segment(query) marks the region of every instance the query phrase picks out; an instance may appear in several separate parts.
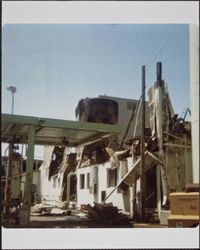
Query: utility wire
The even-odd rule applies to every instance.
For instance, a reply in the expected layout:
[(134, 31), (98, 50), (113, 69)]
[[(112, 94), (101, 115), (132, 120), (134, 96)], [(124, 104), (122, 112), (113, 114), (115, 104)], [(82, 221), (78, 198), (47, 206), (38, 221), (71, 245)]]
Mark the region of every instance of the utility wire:
[(165, 49), (166, 45), (168, 42), (172, 37), (175, 33), (176, 29), (174, 30), (172, 30), (169, 34), (169, 36), (168, 34), (164, 40), (163, 38), (163, 41), (160, 46), (160, 49), (158, 45), (158, 48), (154, 54), (154, 56), (152, 56), (152, 60), (148, 60), (152, 63), (148, 63), (146, 66), (146, 72), (149, 71), (149, 70), (152, 66), (155, 60), (161, 52)]
[(168, 27), (166, 27), (165, 30), (164, 30), (162, 35), (161, 35), (159, 40), (157, 44), (156, 42), (156, 46), (154, 48), (153, 52), (152, 52), (150, 57), (149, 58), (149, 59), (145, 65), (147, 66), (148, 65), (152, 62), (152, 58), (154, 58), (154, 56), (157, 52), (158, 49), (161, 45), (165, 39), (167, 32), (166, 32)]

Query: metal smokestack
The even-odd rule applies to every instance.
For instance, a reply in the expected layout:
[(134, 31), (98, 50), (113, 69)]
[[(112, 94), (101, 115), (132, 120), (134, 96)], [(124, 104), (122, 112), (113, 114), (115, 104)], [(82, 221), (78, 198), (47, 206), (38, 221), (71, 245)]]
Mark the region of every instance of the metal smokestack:
[(157, 62), (157, 80), (159, 83), (162, 79), (162, 63), (161, 62)]
[(162, 63), (161, 62), (157, 62), (157, 73), (156, 71), (157, 77), (157, 83), (156, 81), (157, 85), (157, 86), (161, 86), (165, 83), (164, 82), (162, 79)]

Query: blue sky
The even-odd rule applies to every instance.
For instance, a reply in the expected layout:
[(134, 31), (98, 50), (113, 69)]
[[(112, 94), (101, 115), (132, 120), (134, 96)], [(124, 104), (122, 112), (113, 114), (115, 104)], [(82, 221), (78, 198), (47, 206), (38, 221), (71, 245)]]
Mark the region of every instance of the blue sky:
[[(173, 25), (143, 24), (32, 24), (5, 24), (2, 31), (2, 113), (11, 113), (11, 93), (5, 88), (10, 84), (16, 86), (17, 91), (15, 95), (14, 114), (70, 120), (75, 120), (75, 109), (79, 100), (86, 97), (94, 97), (105, 94), (111, 96), (139, 99), (141, 92), (141, 66), (146, 64), (146, 94), (148, 89), (156, 80), (156, 62), (161, 61), (163, 65), (163, 78), (167, 83), (175, 113), (181, 114), (185, 108), (190, 107), (189, 68), (189, 36), (188, 25), (179, 24)], [(36, 147), (35, 152), (36, 156), (42, 157), (42, 147)]]
[(2, 47), (3, 51), (2, 64), (2, 113), (11, 113), (11, 93), (5, 88), (9, 84), (15, 85), (17, 89), (15, 96), (15, 103), (14, 114), (36, 116), (71, 120), (75, 120), (75, 109), (78, 102), (81, 98), (97, 96), (103, 94), (120, 97), (138, 99), (141, 94), (141, 66), (146, 64), (146, 92), (156, 79), (156, 62), (160, 60), (163, 64), (163, 79), (167, 82), (173, 106), (176, 112), (180, 114), (186, 107), (190, 107), (189, 78), (188, 25), (178, 24), (174, 25), (158, 24), (149, 25), (129, 24), (23, 24), (8, 24), (3, 27), (2, 34)]

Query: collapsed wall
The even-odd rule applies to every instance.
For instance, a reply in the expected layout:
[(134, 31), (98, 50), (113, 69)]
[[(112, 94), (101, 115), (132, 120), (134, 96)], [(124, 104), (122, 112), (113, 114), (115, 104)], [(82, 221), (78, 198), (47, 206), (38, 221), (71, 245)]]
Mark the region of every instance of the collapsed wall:
[(41, 175), (41, 202), (50, 205), (55, 205), (59, 206), (62, 202), (67, 200), (66, 193), (67, 185), (67, 177), (69, 173), (74, 172), (77, 164), (76, 159), (76, 154), (72, 152), (73, 150), (67, 147), (66, 148), (60, 147), (48, 146), (44, 146), (44, 160), (40, 168)]

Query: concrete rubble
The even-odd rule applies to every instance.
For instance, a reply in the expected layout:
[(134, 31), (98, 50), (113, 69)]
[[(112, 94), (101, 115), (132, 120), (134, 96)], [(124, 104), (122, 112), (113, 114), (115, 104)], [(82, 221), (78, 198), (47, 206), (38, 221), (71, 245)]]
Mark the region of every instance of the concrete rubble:
[(42, 225), (46, 226), (54, 222), (54, 226), (57, 224), (58, 227), (98, 227), (131, 227), (131, 221), (129, 216), (120, 212), (118, 208), (111, 203), (103, 204), (95, 203), (94, 201), (94, 206), (88, 205), (90, 204), (85, 205), (80, 208), (67, 209), (63, 209), (56, 207), (46, 205), (42, 204), (37, 204), (31, 208), (31, 220), (32, 226), (38, 227)]

